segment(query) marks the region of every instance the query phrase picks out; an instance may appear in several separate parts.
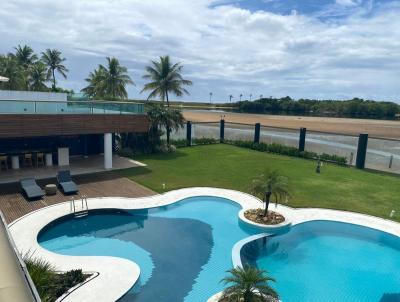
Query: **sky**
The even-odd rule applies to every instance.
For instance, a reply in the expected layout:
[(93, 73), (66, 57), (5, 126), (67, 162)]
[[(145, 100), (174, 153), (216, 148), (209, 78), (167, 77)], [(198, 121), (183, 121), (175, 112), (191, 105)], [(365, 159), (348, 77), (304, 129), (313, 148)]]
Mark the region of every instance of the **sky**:
[(144, 84), (143, 75), (145, 66), (162, 55), (169, 55), (174, 62), (180, 62), (184, 65), (183, 76), (193, 81), (193, 85), (188, 88), (191, 96), (185, 96), (179, 100), (209, 101), (209, 95), (212, 91), (212, 102), (227, 102), (231, 93), (235, 102), (243, 95), (242, 99), (257, 98), (261, 95), (277, 97), (290, 96), (294, 98), (343, 99), (357, 97), (400, 102), (400, 0), (182, 0), (0, 0), (0, 53), (8, 53), (19, 44), (28, 44), (38, 53), (48, 48), (58, 48), (67, 60), (65, 64), (70, 71), (66, 80), (59, 79), (59, 86), (78, 91), (84, 87), (87, 75), (100, 64), (104, 64), (106, 56), (115, 56), (126, 67), (136, 86), (128, 86), (129, 98), (147, 98), (147, 93), (140, 93)]

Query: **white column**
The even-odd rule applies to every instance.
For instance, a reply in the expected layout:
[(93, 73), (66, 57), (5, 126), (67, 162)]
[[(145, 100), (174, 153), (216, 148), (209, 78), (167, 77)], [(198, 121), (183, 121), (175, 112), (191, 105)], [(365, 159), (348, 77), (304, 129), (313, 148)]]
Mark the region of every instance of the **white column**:
[(112, 134), (110, 133), (105, 133), (104, 136), (104, 168), (107, 169), (112, 169)]
[(69, 166), (69, 148), (58, 148), (58, 165), (61, 166)]

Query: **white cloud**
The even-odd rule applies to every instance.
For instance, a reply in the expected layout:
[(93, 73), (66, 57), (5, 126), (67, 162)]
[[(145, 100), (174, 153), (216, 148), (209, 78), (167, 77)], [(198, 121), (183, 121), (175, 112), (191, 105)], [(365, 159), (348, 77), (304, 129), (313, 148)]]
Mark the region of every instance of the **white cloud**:
[[(50, 47), (60, 48), (69, 61), (70, 80), (62, 83), (77, 90), (84, 85), (83, 78), (106, 56), (116, 56), (133, 71), (132, 76), (139, 86), (130, 88), (130, 96), (138, 96), (142, 82), (139, 71), (150, 61), (160, 55), (168, 54), (185, 65), (185, 74), (195, 82), (191, 90), (193, 99), (206, 100), (210, 91), (214, 92), (214, 98), (225, 102), (229, 94), (277, 95), (290, 95), (296, 97), (350, 97), (355, 96), (392, 99), (398, 95), (398, 83), (400, 68), (400, 21), (397, 17), (400, 12), (400, 5), (394, 3), (389, 7), (381, 6), (367, 17), (359, 14), (337, 21), (322, 21), (316, 17), (296, 14), (284, 16), (262, 11), (252, 12), (233, 5), (213, 6), (216, 2), (209, 0), (120, 0), (116, 1), (102, 0), (83, 1), (73, 0), (9, 0), (4, 2), (0, 11), (0, 53), (8, 51), (19, 42), (33, 45), (37, 51)], [(336, 0), (337, 4), (346, 5), (358, 4), (359, 0)]]

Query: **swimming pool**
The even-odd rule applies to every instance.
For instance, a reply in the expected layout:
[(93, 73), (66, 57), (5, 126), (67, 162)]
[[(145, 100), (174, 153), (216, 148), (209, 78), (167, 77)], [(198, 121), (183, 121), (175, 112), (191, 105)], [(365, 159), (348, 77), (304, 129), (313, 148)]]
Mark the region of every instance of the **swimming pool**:
[[(261, 231), (246, 226), (238, 220), (239, 205), (226, 199), (215, 197), (191, 197), (171, 205), (145, 210), (98, 210), (91, 212), (89, 216), (80, 219), (62, 218), (50, 224), (39, 233), (38, 240), (41, 246), (51, 251), (66, 255), (97, 256), (112, 256), (125, 258), (135, 262), (141, 267), (141, 275), (138, 282), (120, 301), (169, 301), (202, 302), (223, 288), (220, 280), (226, 275), (225, 271), (232, 267), (231, 256), (232, 248), (236, 242)], [(357, 226), (345, 224), (346, 228), (341, 229), (334, 240), (313, 245), (305, 249), (302, 243), (319, 239), (317, 232), (309, 227), (314, 221), (293, 227), (289, 233), (272, 237), (268, 241), (266, 252), (275, 249), (272, 258), (268, 253), (264, 255), (261, 248), (255, 257), (252, 253), (254, 263), (261, 267), (266, 268), (277, 281), (276, 286), (280, 293), (284, 302), (299, 301), (369, 301), (364, 294), (355, 299), (351, 299), (358, 294), (359, 284), (363, 284), (364, 292), (373, 287), (374, 295), (389, 293), (399, 281), (400, 262), (396, 260), (387, 261), (385, 265), (391, 265), (394, 271), (385, 275), (384, 283), (369, 284), (368, 282), (377, 281), (383, 270), (378, 270), (376, 278), (363, 278), (384, 261), (375, 263), (370, 259), (379, 256), (400, 259), (399, 239), (393, 235), (390, 240), (382, 240), (387, 234), (372, 230), (376, 236), (369, 241), (361, 240), (357, 237), (360, 230)], [(328, 264), (318, 260), (337, 239), (341, 242), (334, 251), (350, 258), (359, 256), (359, 249), (367, 247), (363, 258), (359, 259), (359, 265), (346, 272), (345, 265), (341, 276), (345, 276), (344, 280), (337, 280), (335, 271), (329, 272)], [(328, 273), (327, 277), (339, 290), (347, 292), (344, 300), (330, 300), (330, 292), (321, 289), (322, 283), (320, 275)], [(308, 280), (297, 281), (292, 279), (299, 274), (295, 269), (295, 263), (304, 265), (297, 268), (306, 271)], [(320, 294), (319, 299), (312, 300), (290, 295), (291, 290), (309, 299), (309, 291)], [(284, 262), (285, 257), (293, 260), (290, 265)], [(314, 260), (302, 263), (307, 256)], [(341, 236), (351, 230), (352, 236)], [(325, 249), (321, 249), (322, 243), (326, 244)], [(357, 286), (349, 282), (358, 282)], [(304, 282), (308, 286), (302, 289)], [(301, 251), (308, 252), (302, 255)], [(290, 266), (292, 270), (285, 268)]]
[(338, 301), (344, 302), (357, 301), (395, 302), (400, 300), (400, 239), (390, 234), (361, 226), (345, 223), (329, 221), (311, 221), (293, 226), (288, 233), (277, 236), (259, 239), (246, 244), (241, 251), (242, 263), (247, 263), (269, 271), (269, 273), (277, 279), (276, 288), (280, 294), (282, 301), (288, 302), (295, 301), (301, 302)]

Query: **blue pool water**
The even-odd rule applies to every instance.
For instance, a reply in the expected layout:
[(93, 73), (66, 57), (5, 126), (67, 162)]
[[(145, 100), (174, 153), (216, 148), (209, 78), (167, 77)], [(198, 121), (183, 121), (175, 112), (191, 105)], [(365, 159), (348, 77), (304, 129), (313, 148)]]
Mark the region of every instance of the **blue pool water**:
[[(231, 201), (214, 197), (193, 197), (172, 205), (153, 209), (125, 211), (111, 210), (93, 211), (88, 217), (77, 219), (67, 218), (56, 221), (40, 232), (38, 240), (43, 247), (58, 253), (68, 255), (93, 255), (122, 257), (136, 262), (142, 268), (139, 282), (120, 301), (173, 302), (204, 302), (213, 294), (224, 289), (220, 281), (231, 267), (231, 253), (233, 245), (238, 241), (259, 232), (239, 223), (237, 214), (241, 207)], [(383, 297), (393, 298), (395, 294), (400, 292), (400, 240), (396, 237), (380, 232), (352, 225), (330, 222), (309, 222), (293, 227), (291, 232), (246, 245), (242, 252), (243, 261), (265, 268), (278, 281), (275, 285), (284, 302), (313, 301), (379, 301)]]

